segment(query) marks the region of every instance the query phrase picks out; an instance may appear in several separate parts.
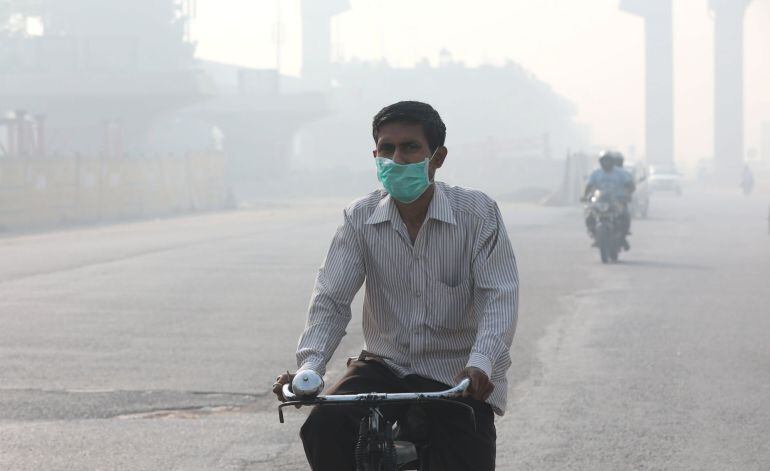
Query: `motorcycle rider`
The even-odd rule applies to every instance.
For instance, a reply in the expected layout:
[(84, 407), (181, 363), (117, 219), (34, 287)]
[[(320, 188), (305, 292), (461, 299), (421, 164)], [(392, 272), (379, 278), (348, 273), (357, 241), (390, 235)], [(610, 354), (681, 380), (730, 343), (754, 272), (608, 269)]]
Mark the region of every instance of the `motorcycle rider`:
[[(614, 152), (614, 154), (616, 169), (622, 172), (626, 178), (627, 182), (625, 187), (626, 191), (626, 195), (622, 199), (624, 202), (624, 217), (623, 222), (625, 226), (625, 236), (631, 235), (630, 229), (631, 223), (631, 215), (629, 206), (632, 200), (633, 194), (636, 190), (636, 182), (633, 174), (624, 168), (624, 157), (622, 153), (618, 152)], [(624, 236), (624, 248), (628, 250), (628, 243)]]
[[(621, 153), (610, 151), (601, 151), (599, 158), (600, 168), (594, 171), (589, 178), (584, 195), (586, 199), (597, 189), (611, 195), (621, 206), (621, 225), (624, 235), (622, 243), (624, 249), (629, 251), (630, 245), (625, 237), (630, 234), (630, 218), (629, 203), (632, 195), (636, 188), (634, 180), (631, 174), (622, 168), (624, 159)], [(591, 236), (595, 238), (596, 219), (590, 213), (586, 219), (586, 225)]]

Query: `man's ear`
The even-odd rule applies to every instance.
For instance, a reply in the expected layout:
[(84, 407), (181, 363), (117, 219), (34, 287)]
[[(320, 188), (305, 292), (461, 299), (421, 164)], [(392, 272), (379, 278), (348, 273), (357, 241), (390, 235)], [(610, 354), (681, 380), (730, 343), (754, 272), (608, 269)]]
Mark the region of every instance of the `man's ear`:
[(372, 152), (373, 157), (375, 157), (376, 159), (377, 155), (377, 149), (374, 149)]
[(435, 169), (441, 168), (448, 154), (448, 149), (444, 146), (440, 146), (437, 150), (433, 159), (431, 163)]

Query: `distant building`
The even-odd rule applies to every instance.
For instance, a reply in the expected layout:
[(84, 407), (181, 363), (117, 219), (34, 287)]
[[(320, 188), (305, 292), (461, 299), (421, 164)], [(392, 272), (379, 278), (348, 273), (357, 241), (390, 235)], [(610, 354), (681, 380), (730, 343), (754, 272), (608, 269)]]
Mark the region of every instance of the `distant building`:
[[(148, 138), (156, 121), (176, 110), (207, 98), (214, 93), (213, 84), (196, 67), (193, 44), (188, 33), (191, 4), (189, 0), (41, 0), (12, 3), (0, 13), (0, 112), (11, 114), (10, 127), (28, 127), (26, 116), (45, 117), (34, 123), (35, 133), (45, 137), (45, 142), (35, 147), (35, 152), (100, 154), (114, 157), (149, 152)], [(25, 139), (19, 139), (14, 150), (25, 154), (30, 150)], [(24, 131), (8, 129), (23, 137)]]
[[(302, 153), (298, 157), (318, 166), (332, 167), (346, 162), (353, 167), (370, 164), (354, 157), (373, 147), (370, 132), (371, 118), (381, 107), (399, 100), (416, 100), (430, 102), (442, 114), (448, 125), (448, 146), (455, 149), (471, 143), (496, 141), (500, 144), (494, 152), (502, 156), (533, 155), (532, 145), (541, 149), (533, 153), (545, 157), (564, 157), (568, 148), (578, 148), (585, 144), (584, 132), (574, 121), (576, 111), (575, 106), (519, 65), (511, 62), (503, 66), (468, 67), (460, 63), (450, 63), (434, 68), (426, 63), (412, 68), (393, 68), (385, 63), (352, 62), (334, 65), (333, 74), (337, 87), (330, 92), (332, 114), (302, 129)], [(318, 149), (334, 149), (330, 156), (319, 161), (316, 157)], [(505, 145), (515, 141), (528, 142), (526, 151), (513, 145)]]
[[(194, 12), (193, 0), (38, 0), (10, 3), (10, 10), (0, 9), (0, 137), (0, 155), (81, 155), (114, 158), (154, 155), (171, 156), (206, 149), (221, 149), (228, 157), (228, 176), (240, 194), (274, 185), (285, 188), (279, 177), (296, 178), (299, 172), (308, 172), (313, 183), (325, 172), (342, 182), (371, 187), (371, 117), (383, 106), (406, 98), (432, 103), (447, 121), (453, 173), (463, 174), (463, 182), (483, 181), (490, 174), (515, 187), (516, 179), (528, 181), (527, 162), (555, 160), (586, 146), (586, 131), (575, 122), (575, 106), (514, 61), (501, 66), (468, 67), (453, 60), (450, 51), (441, 51), (439, 67), (433, 67), (426, 61), (413, 68), (394, 68), (383, 62), (332, 63), (329, 21), (350, 6), (348, 0), (306, 0), (302, 1), (304, 42), (302, 78), (280, 76), (276, 70), (246, 70), (238, 66), (196, 60), (188, 24)], [(335, 183), (319, 185), (337, 191)]]

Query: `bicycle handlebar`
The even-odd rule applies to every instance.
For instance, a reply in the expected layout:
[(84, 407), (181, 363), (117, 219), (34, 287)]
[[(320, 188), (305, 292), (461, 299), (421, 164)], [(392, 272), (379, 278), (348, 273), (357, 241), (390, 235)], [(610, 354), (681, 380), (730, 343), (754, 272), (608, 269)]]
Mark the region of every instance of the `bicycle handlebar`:
[(322, 403), (385, 403), (419, 401), (437, 399), (444, 399), (456, 397), (462, 395), (470, 385), (470, 379), (466, 378), (455, 386), (444, 391), (432, 392), (388, 393), (365, 393), (345, 395), (321, 395), (309, 398), (300, 398), (291, 391), (288, 383), (283, 385), (282, 391), (285, 399), (289, 402), (296, 402), (301, 405), (316, 405)]
[(309, 405), (363, 405), (375, 408), (382, 404), (407, 403), (417, 403), (435, 401), (445, 402), (465, 408), (468, 412), (475, 431), (475, 414), (473, 408), (461, 402), (447, 400), (462, 395), (470, 385), (470, 378), (465, 378), (453, 387), (444, 391), (432, 392), (390, 393), (367, 393), (344, 395), (324, 395), (300, 397), (292, 392), (290, 384), (284, 384), (282, 390), (286, 402), (278, 405), (279, 421), (284, 424), (283, 408), (289, 406), (299, 407)]

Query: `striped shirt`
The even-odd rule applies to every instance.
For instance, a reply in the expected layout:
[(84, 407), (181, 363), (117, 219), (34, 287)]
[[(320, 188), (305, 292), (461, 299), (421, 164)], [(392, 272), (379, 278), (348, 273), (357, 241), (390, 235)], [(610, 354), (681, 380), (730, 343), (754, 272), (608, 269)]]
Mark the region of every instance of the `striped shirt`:
[(381, 189), (349, 204), (343, 213), (344, 221), (335, 234), (328, 253), (318, 273), (309, 308), (307, 324), (298, 344), (297, 359), (299, 369), (310, 369), (324, 375), (326, 365), (344, 335), (351, 316), (351, 302), (364, 282), (363, 329), (366, 350), (385, 358), (389, 367), (399, 376), (414, 374), (451, 385), (456, 375), (467, 365), (484, 370), (495, 386), (488, 402), (499, 415), (504, 413), (507, 395), (507, 371), (511, 365), (510, 350), (517, 322), (518, 278), (515, 258), (497, 203), (481, 192), (436, 182), (434, 194), (418, 236), (413, 244), (393, 200)]

